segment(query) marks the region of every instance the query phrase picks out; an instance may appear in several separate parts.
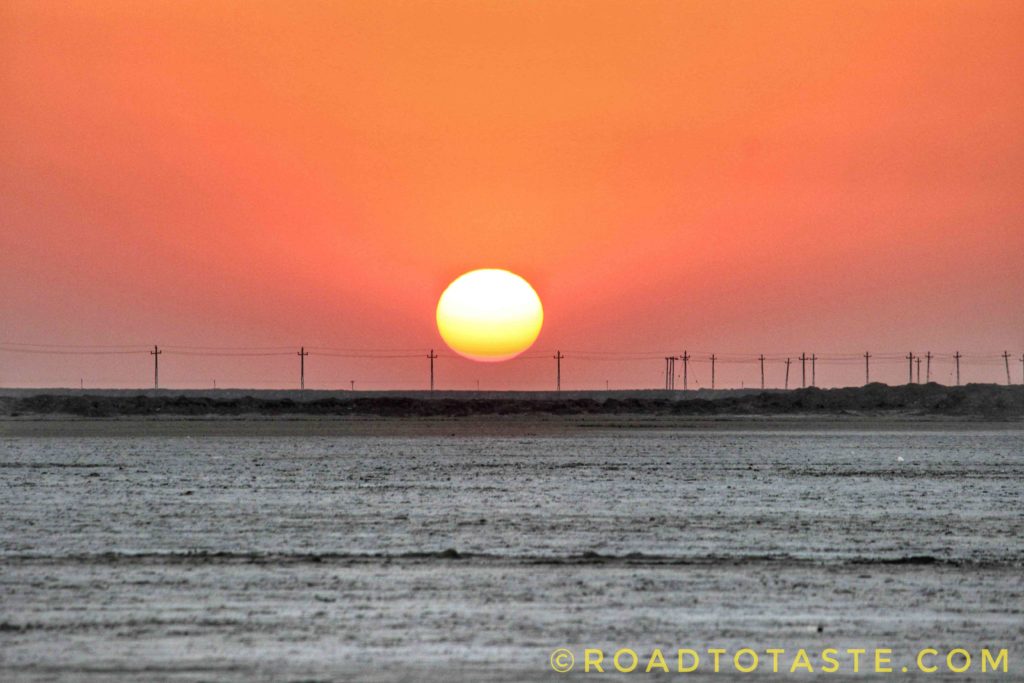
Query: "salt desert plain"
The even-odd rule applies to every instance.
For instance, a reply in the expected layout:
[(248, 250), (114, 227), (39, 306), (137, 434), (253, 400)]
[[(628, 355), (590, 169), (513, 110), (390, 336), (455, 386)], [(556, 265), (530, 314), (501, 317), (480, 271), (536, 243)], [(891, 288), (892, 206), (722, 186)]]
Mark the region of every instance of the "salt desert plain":
[[(634, 648), (642, 656), (659, 647), (674, 670), (677, 648), (785, 648), (784, 668), (798, 648), (807, 648), (818, 671), (822, 648), (891, 648), (894, 671), (931, 680), (1011, 680), (1020, 676), (1024, 626), (1024, 423), (1012, 418), (786, 416), (774, 417), (579, 415), (387, 418), (361, 417), (76, 418), (65, 415), (22, 415), (0, 419), (0, 678), (7, 680), (368, 680), (372, 681), (551, 680), (580, 677), (583, 648)], [(914, 656), (923, 647), (969, 649), (977, 659), (968, 674), (915, 674)], [(717, 675), (706, 660), (696, 674), (646, 674), (653, 680), (788, 679), (768, 672), (767, 658), (756, 675), (739, 674), (726, 661)], [(982, 647), (1009, 649), (1010, 674), (980, 674), (977, 655)], [(576, 672), (553, 673), (548, 656), (562, 646), (577, 654)], [(844, 664), (831, 680), (863, 680)]]

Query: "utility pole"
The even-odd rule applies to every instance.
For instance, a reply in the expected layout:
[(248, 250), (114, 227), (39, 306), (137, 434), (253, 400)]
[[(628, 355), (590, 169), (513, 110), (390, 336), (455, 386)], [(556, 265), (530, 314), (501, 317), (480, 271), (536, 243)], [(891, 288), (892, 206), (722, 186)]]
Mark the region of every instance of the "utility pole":
[(715, 388), (715, 367), (716, 357), (713, 353), (710, 358), (711, 362), (711, 387), (713, 391)]
[(962, 356), (959, 351), (956, 351), (954, 355), (955, 364), (956, 368), (956, 385), (960, 387), (960, 359)]
[(920, 373), (922, 358), (919, 356), (915, 358), (917, 373), (917, 383), (920, 384)]
[(912, 352), (909, 352), (907, 357), (908, 361), (909, 374), (908, 379), (908, 384), (913, 384), (913, 371), (914, 359), (915, 357)]
[(433, 349), (431, 349), (428, 355), (428, 358), (430, 362), (430, 391), (433, 392), (434, 390), (434, 360), (438, 357), (435, 353)]
[(930, 383), (930, 366), (933, 355), (929, 350), (925, 355), (926, 361), (926, 383)]
[(868, 351), (864, 353), (865, 363), (865, 385), (870, 384), (870, 366), (869, 364), (871, 355)]
[(765, 357), (762, 353), (759, 357), (760, 364), (761, 382), (761, 388), (763, 391), (765, 387), (764, 364)]
[(683, 363), (683, 381), (684, 391), (688, 390), (688, 361), (690, 357), (685, 349), (682, 357)]
[(558, 349), (554, 357), (556, 360), (556, 391), (560, 391), (560, 370), (561, 360), (565, 357)]
[(150, 353), (154, 359), (154, 389), (159, 389), (158, 361), (158, 358), (163, 352), (159, 350), (158, 346), (154, 344), (154, 349)]
[(350, 380), (350, 389), (353, 393), (354, 391), (354, 380)]
[(1004, 350), (1003, 359), (1004, 357), (1004, 362), (1006, 369), (1007, 385), (1011, 385), (1011, 380), (1009, 366), (1009, 360), (1010, 354)]
[(811, 359), (812, 371), (812, 377), (811, 386), (814, 387), (816, 386), (816, 355), (812, 353)]
[(806, 362), (807, 358), (805, 352), (802, 353), (799, 359), (801, 362), (801, 373), (802, 371), (801, 388), (806, 387)]
[(665, 369), (665, 390), (674, 390), (674, 379), (675, 375), (674, 364), (677, 357), (671, 356), (669, 357), (665, 357), (666, 364)]
[(305, 357), (309, 355), (309, 353), (304, 351), (304, 347), (300, 347), (298, 354), (300, 358), (300, 391), (304, 391), (304, 363)]
[(789, 374), (790, 370), (791, 358), (786, 358), (785, 365), (786, 365), (785, 380), (784, 388), (788, 391), (788, 386)]

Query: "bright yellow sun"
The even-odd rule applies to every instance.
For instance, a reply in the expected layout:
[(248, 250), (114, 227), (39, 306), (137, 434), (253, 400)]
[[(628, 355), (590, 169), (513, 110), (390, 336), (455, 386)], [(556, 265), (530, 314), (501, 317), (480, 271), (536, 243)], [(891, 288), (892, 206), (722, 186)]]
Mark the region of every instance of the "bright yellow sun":
[(440, 296), (436, 313), (438, 329), (446, 344), (457, 353), (472, 360), (493, 362), (511, 359), (529, 348), (537, 338), (543, 324), (543, 309), (537, 293), (525, 279), (508, 271), (500, 269), (480, 269), (465, 273), (452, 282)]

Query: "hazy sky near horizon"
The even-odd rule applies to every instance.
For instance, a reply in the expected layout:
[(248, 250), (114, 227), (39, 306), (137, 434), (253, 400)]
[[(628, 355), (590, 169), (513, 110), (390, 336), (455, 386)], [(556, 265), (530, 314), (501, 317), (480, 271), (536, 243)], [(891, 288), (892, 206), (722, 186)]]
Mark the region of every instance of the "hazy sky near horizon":
[[(309, 357), (307, 386), (425, 387), (428, 348), (444, 349), (433, 320), (438, 295), (460, 273), (479, 267), (506, 267), (530, 280), (545, 305), (545, 325), (530, 357), (490, 367), (447, 356), (438, 360), (438, 387), (547, 388), (554, 383), (554, 349), (564, 350), (563, 387), (578, 388), (660, 386), (666, 353), (697, 353), (692, 381), (709, 384), (705, 355), (934, 351), (938, 379), (950, 379), (948, 353), (1014, 353), (1014, 381), (1020, 381), (1024, 326), (1024, 4), (1020, 2), (162, 2), (4, 0), (0, 10), (0, 342), (140, 346), (133, 355), (0, 354), (0, 386), (146, 386), (153, 366), (143, 347), (281, 347), (282, 356), (166, 355), (161, 359), (164, 386), (294, 386), (299, 365), (290, 347), (390, 350), (417, 358)], [(818, 366), (819, 385), (861, 382), (863, 365), (848, 361)], [(756, 364), (724, 364), (717, 369), (722, 387), (756, 383)], [(989, 358), (964, 379), (1005, 381), (1002, 360)], [(878, 380), (906, 381), (906, 363), (878, 364)], [(595, 352), (649, 354), (651, 358), (599, 360)], [(781, 364), (773, 360), (768, 384), (781, 384)]]

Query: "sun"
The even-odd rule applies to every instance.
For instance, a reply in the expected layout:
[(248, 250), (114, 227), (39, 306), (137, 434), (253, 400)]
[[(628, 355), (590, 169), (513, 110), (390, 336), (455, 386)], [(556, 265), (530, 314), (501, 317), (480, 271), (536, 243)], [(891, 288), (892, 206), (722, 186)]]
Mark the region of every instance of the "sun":
[(525, 279), (504, 269), (479, 269), (465, 273), (450, 283), (439, 299), (436, 314), (438, 329), (446, 344), (458, 354), (477, 361), (494, 362), (511, 359), (528, 349), (539, 335), (543, 322), (543, 309), (537, 293)]

